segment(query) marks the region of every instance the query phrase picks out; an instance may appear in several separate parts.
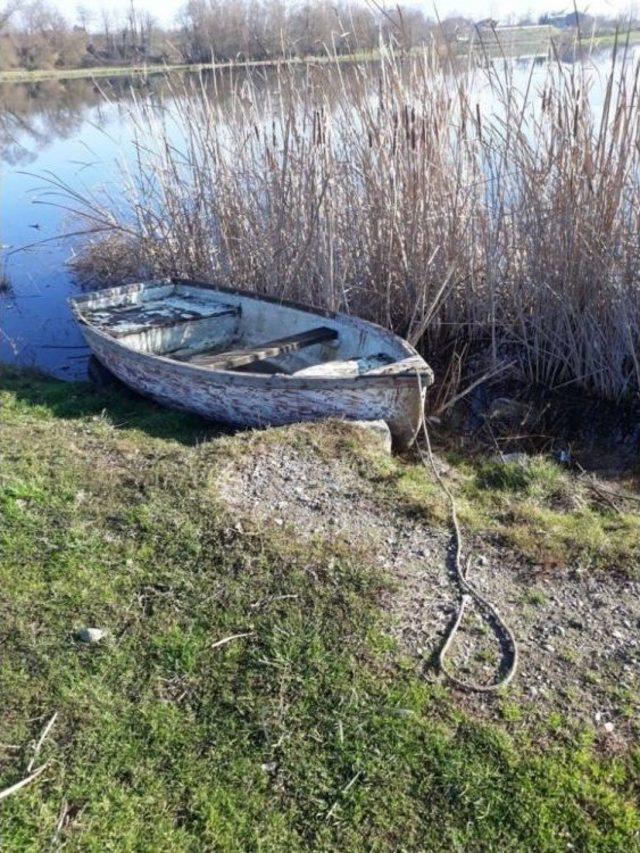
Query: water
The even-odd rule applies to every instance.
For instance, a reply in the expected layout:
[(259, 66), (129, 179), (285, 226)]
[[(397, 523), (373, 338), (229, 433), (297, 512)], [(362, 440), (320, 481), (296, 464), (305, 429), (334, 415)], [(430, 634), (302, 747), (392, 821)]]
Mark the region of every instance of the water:
[[(52, 240), (75, 227), (68, 213), (50, 203), (56, 200), (45, 193), (45, 176), (52, 176), (82, 192), (115, 184), (117, 159), (132, 154), (132, 130), (126, 108), (134, 90), (151, 90), (164, 98), (162, 78), (150, 78), (148, 82), (116, 78), (111, 81), (100, 80), (99, 86), (90, 80), (50, 81), (37, 84), (0, 84), (0, 241), (5, 259), (4, 273), (10, 282), (10, 292), (0, 296), (0, 362), (36, 367), (64, 379), (84, 378), (88, 353), (71, 315), (67, 300), (79, 289), (67, 264), (73, 250), (71, 240)], [(599, 81), (608, 71), (609, 57), (603, 54), (594, 63), (595, 85), (591, 96), (598, 102), (603, 95)], [(514, 83), (524, 88), (531, 64), (523, 61), (514, 68)], [(535, 65), (534, 80), (544, 78), (544, 65)], [(487, 90), (478, 93), (481, 101), (487, 97)]]
[(53, 176), (78, 189), (95, 188), (113, 179), (115, 162), (130, 143), (131, 132), (122, 106), (130, 96), (130, 89), (125, 81), (106, 82), (103, 88), (109, 99), (89, 80), (74, 80), (67, 83), (9, 84), (0, 87), (0, 242), (8, 253), (4, 272), (9, 281), (10, 293), (0, 298), (0, 361), (38, 367), (59, 377), (80, 378), (85, 375), (87, 352), (80, 334), (72, 319), (67, 301), (77, 288), (67, 266), (71, 250), (70, 241), (50, 240), (73, 227), (68, 214), (47, 202), (54, 201), (43, 194), (45, 182), (40, 176)]

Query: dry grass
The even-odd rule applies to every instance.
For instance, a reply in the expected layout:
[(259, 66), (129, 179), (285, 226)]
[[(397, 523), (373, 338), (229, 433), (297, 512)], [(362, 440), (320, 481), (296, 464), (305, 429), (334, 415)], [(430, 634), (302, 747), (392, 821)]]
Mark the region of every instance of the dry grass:
[(548, 64), (543, 82), (517, 88), (510, 68), (467, 63), (464, 68), (442, 67), (442, 60), (428, 52), (401, 58), (386, 49), (379, 63), (343, 65), (337, 62), (198, 81), (169, 80), (173, 96), (162, 104), (138, 99), (131, 108), (138, 157), (123, 169), (117, 200), (79, 198), (70, 187), (56, 186), (89, 228), (77, 266), (106, 280), (147, 273), (202, 277), (353, 312), (387, 325), (417, 344), (428, 356), (483, 344), (494, 362), (514, 359), (527, 380), (557, 387), (573, 383), (613, 400), (635, 395), (640, 389), (638, 270), (640, 259), (640, 123), (638, 69), (617, 47), (605, 87), (604, 107), (595, 106), (589, 92), (595, 78), (587, 62)]

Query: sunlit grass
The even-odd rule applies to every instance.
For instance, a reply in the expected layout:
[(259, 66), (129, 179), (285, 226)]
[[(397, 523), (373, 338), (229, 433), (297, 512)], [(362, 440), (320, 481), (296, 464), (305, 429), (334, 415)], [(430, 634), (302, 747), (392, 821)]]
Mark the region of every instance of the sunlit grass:
[[(2, 647), (0, 658), (0, 790), (23, 777), (38, 736), (54, 712), (59, 716), (38, 757), (48, 767), (38, 780), (2, 803), (2, 849), (47, 849), (55, 836), (70, 849), (380, 850), (415, 849), (565, 849), (567, 838), (578, 849), (633, 847), (640, 825), (636, 804), (638, 760), (631, 752), (610, 758), (596, 752), (589, 733), (571, 736), (561, 714), (534, 733), (525, 734), (517, 697), (503, 697), (501, 724), (487, 726), (453, 705), (445, 688), (420, 680), (386, 635), (377, 596), (387, 581), (339, 544), (300, 541), (257, 529), (243, 535), (217, 500), (213, 475), (234, 444), (237, 452), (250, 452), (251, 442), (217, 436), (197, 419), (168, 412), (124, 394), (99, 393), (87, 387), (6, 371), (0, 373), (0, 556)], [(337, 427), (271, 431), (264, 440), (306, 442), (367, 472), (396, 496), (406, 477), (417, 488), (417, 469), (354, 446), (346, 431)], [(84, 647), (74, 636), (81, 625), (101, 626), (108, 635), (97, 647)], [(509, 482), (500, 495), (535, 494), (535, 486)], [(468, 483), (475, 495), (492, 494), (484, 473)], [(541, 495), (554, 488), (553, 477), (536, 463)], [(214, 641), (239, 632), (250, 635), (215, 650)]]

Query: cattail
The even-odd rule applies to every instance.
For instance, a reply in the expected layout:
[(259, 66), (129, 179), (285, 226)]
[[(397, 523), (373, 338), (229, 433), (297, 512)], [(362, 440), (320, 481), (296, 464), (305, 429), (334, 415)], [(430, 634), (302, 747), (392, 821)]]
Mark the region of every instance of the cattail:
[[(299, 69), (283, 63), (267, 77), (255, 71), (248, 74), (240, 94), (219, 71), (214, 97), (204, 81), (168, 77), (171, 95), (162, 113), (150, 92), (136, 97), (128, 109), (138, 145), (134, 163), (123, 163), (118, 210), (110, 198), (82, 197), (76, 187), (50, 177), (52, 196), (79, 212), (86, 232), (75, 263), (79, 272), (114, 280), (141, 275), (183, 275), (246, 287), (328, 308), (347, 310), (401, 331), (432, 360), (443, 351), (459, 366), (468, 353), (488, 348), (492, 358), (506, 352), (526, 379), (558, 387), (579, 387), (613, 400), (640, 394), (640, 64), (615, 65), (602, 83), (580, 62), (570, 68), (557, 62), (535, 72), (543, 79), (520, 93), (510, 72), (490, 65), (440, 68), (436, 54), (396, 56), (384, 50), (379, 64), (316, 66), (300, 79)], [(589, 96), (594, 84), (604, 87), (604, 108)]]

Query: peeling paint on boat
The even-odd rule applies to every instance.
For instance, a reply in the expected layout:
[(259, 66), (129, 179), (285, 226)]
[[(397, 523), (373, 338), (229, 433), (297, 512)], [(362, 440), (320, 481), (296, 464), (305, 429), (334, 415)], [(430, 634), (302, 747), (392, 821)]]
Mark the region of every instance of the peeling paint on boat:
[[(172, 282), (151, 282), (114, 288), (71, 300), (72, 308), (89, 346), (100, 362), (130, 387), (164, 405), (196, 412), (206, 418), (235, 426), (260, 427), (335, 417), (352, 420), (386, 420), (398, 447), (410, 446), (420, 426), (426, 389), (433, 381), (432, 370), (408, 343), (387, 330), (360, 319), (214, 285), (176, 280)], [(235, 370), (222, 370), (176, 360), (168, 352), (204, 339), (207, 346), (223, 349), (302, 332), (320, 324), (338, 331), (339, 345), (322, 343), (282, 358), (275, 365), (284, 371), (268, 374)], [(156, 314), (155, 302), (165, 299), (168, 305), (200, 303), (212, 307), (196, 316), (186, 308), (182, 318), (170, 307), (164, 311), (158, 304), (157, 321), (150, 326), (143, 321), (130, 327), (114, 321), (115, 311), (131, 305), (135, 321), (135, 306), (153, 302), (150, 314)], [(377, 371), (343, 375), (327, 375), (310, 366), (335, 363), (341, 354), (346, 361), (374, 359), (380, 352), (398, 372), (385, 376), (383, 367)]]

